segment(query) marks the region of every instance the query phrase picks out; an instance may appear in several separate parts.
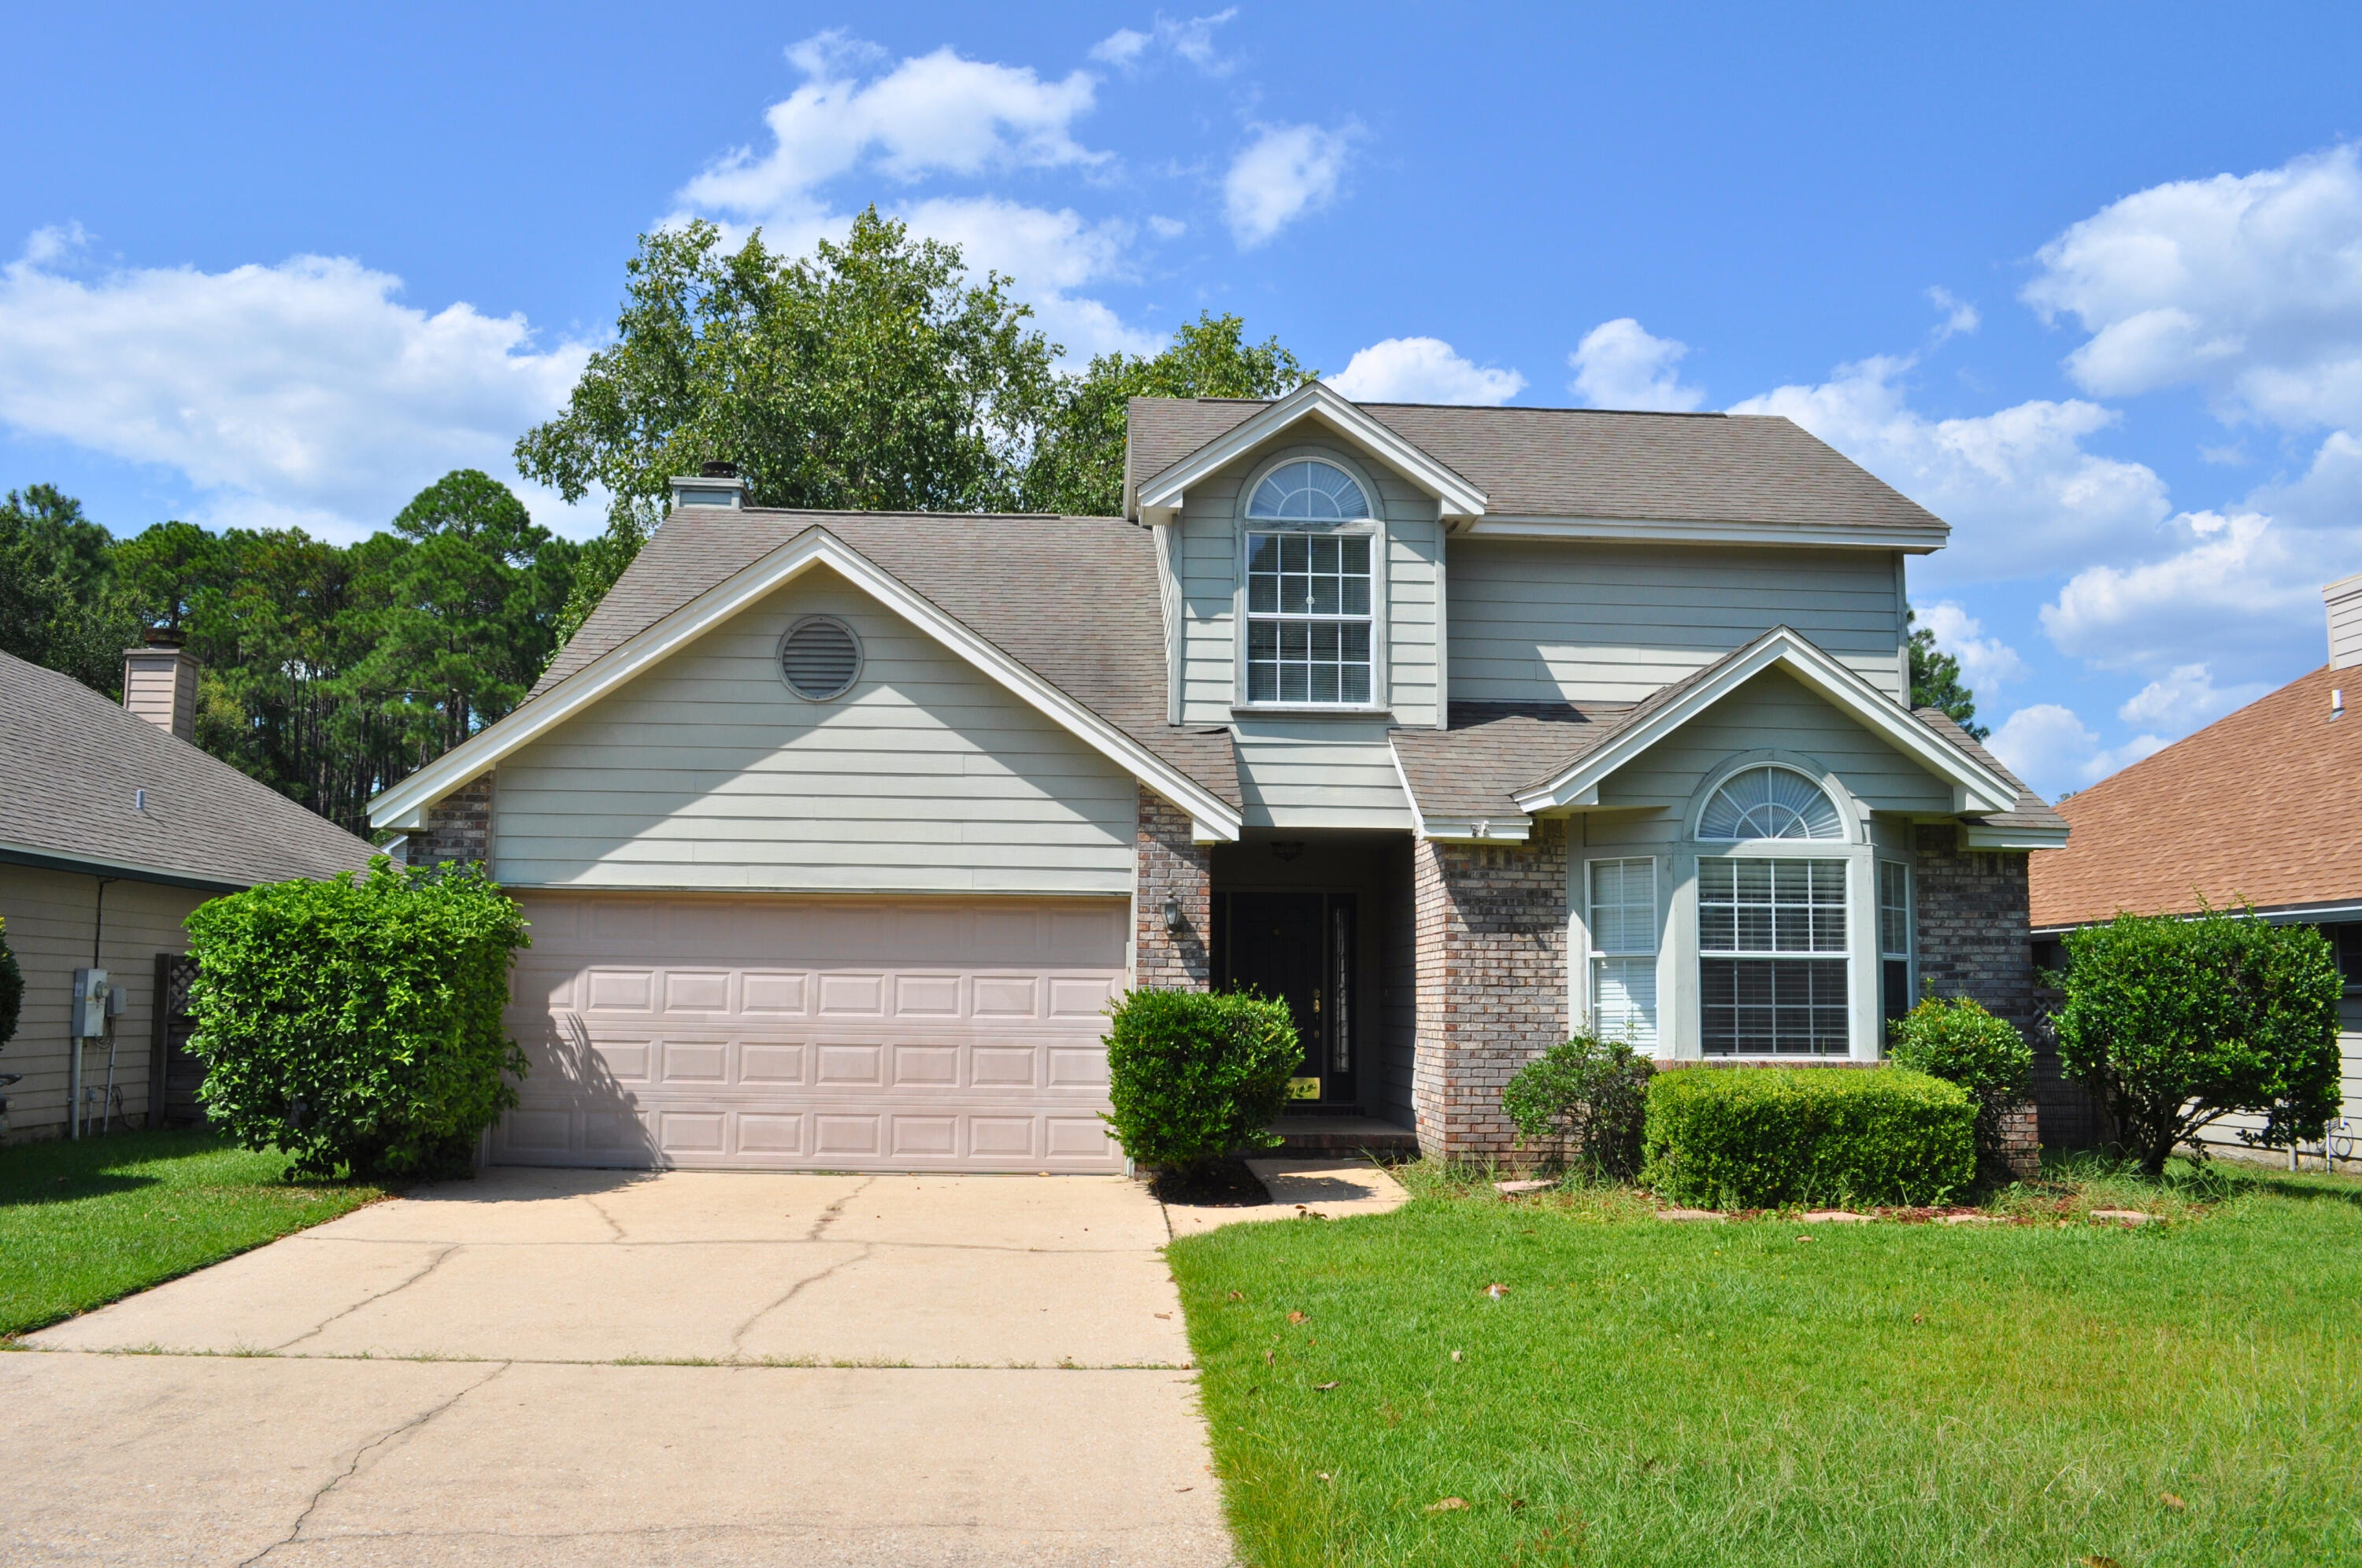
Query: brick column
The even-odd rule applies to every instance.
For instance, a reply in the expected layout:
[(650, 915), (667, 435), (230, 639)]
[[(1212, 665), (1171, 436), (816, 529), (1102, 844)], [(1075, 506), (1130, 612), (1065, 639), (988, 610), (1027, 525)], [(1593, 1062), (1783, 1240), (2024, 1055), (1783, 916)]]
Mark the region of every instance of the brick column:
[(479, 863), (491, 869), (494, 774), (489, 771), (426, 808), (425, 828), (412, 834), (407, 863), (414, 867), (426, 867), (451, 862)]
[[(1139, 789), (1133, 985), (1139, 988), (1204, 990), (1210, 987), (1210, 848), (1192, 843), (1190, 816), (1142, 786)], [(1169, 900), (1180, 906), (1181, 930), (1169, 930), (1165, 908)]]
[(1534, 1055), (1567, 1038), (1567, 851), (1563, 822), (1539, 819), (1528, 844), (1495, 845), (1417, 842), (1413, 856), (1416, 958), (1414, 1110), (1421, 1153), (1448, 1159), (1517, 1159), (1516, 1132), (1500, 1107), (1502, 1087)]

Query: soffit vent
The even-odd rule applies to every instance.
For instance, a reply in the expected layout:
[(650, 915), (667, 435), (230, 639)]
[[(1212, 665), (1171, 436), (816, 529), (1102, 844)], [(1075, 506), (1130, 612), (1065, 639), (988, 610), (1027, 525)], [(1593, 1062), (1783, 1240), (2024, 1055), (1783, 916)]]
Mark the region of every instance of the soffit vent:
[(832, 616), (808, 616), (791, 625), (780, 645), (780, 665), (785, 681), (794, 692), (811, 701), (827, 701), (843, 695), (856, 680), (863, 662), (861, 646), (849, 627)]

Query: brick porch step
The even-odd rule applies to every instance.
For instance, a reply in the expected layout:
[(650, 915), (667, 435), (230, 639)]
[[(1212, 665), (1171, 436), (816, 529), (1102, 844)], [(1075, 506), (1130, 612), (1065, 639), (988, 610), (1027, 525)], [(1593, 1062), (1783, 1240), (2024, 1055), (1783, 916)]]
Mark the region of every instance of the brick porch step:
[(1283, 1138), (1283, 1152), (1346, 1154), (1363, 1152), (1416, 1157), (1418, 1151), (1417, 1135), (1412, 1129), (1371, 1117), (1318, 1114), (1280, 1117), (1270, 1129)]

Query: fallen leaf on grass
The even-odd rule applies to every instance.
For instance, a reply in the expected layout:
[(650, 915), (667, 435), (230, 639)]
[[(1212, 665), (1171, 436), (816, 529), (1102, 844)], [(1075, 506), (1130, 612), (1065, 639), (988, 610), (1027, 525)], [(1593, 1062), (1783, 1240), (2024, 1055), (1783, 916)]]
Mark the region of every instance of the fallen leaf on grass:
[(1799, 1235), (1795, 1237), (1795, 1241), (1800, 1243), (1808, 1243), (1813, 1242), (1815, 1238), (1809, 1235)]
[(2186, 1501), (2177, 1495), (2169, 1492), (2159, 1493), (2158, 1501), (2164, 1506), (2174, 1510), (2184, 1510), (2187, 1507)]
[(1509, 1291), (1510, 1287), (1504, 1284), (1496, 1282), (1489, 1285), (1484, 1293), (1492, 1299), (1498, 1300), (1505, 1297)]
[(1316, 1391), (1320, 1391), (1324, 1392), (1333, 1390), (1341, 1385), (1337, 1380), (1314, 1386)]
[(1448, 1496), (1428, 1506), (1424, 1511), (1429, 1514), (1467, 1509), (1470, 1506), (1464, 1499), (1458, 1496)]
[(1267, 1366), (1275, 1364), (1275, 1353), (1267, 1349), (1264, 1353), (1264, 1358)]
[(1450, 1353), (1450, 1359), (1454, 1363), (1460, 1363), (1462, 1358), (1462, 1353), (1458, 1350), (1454, 1350)]
[(1291, 1310), (1287, 1315), (1287, 1321), (1293, 1325), (1301, 1325), (1308, 1320), (1308, 1315), (1300, 1310)]
[(2122, 1564), (2114, 1558), (2105, 1555), (2094, 1554), (2086, 1556), (2078, 1560), (2081, 1568), (2123, 1568)]
[(1315, 1476), (1323, 1483), (1329, 1483), (1332, 1481), (1331, 1473), (1324, 1472), (1318, 1472)]
[(1229, 1292), (1229, 1299), (1234, 1301), (1242, 1301), (1245, 1299), (1242, 1292), (1234, 1289)]

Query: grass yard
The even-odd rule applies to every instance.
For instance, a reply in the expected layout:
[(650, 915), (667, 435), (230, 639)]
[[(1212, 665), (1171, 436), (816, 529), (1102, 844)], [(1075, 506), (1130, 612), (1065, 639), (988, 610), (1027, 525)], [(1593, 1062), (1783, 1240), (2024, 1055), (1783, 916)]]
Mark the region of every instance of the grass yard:
[[(2362, 1183), (2213, 1167), (2159, 1191), (2106, 1178), (2003, 1198), (2025, 1222), (1988, 1225), (1664, 1222), (1625, 1190), (1507, 1200), (1417, 1171), (1412, 1204), (1385, 1218), (1232, 1225), (1171, 1246), (1239, 1551), (1253, 1568), (1316, 1564), (2041, 1564), (2045, 1567), (2362, 1562)], [(2128, 1200), (2168, 1217), (2138, 1229), (2094, 1224), (2081, 1210)]]
[(248, 1153), (202, 1132), (161, 1132), (16, 1145), (0, 1150), (0, 1337), (26, 1332), (330, 1219), (384, 1196), (383, 1188), (365, 1184), (288, 1184), (284, 1154)]

